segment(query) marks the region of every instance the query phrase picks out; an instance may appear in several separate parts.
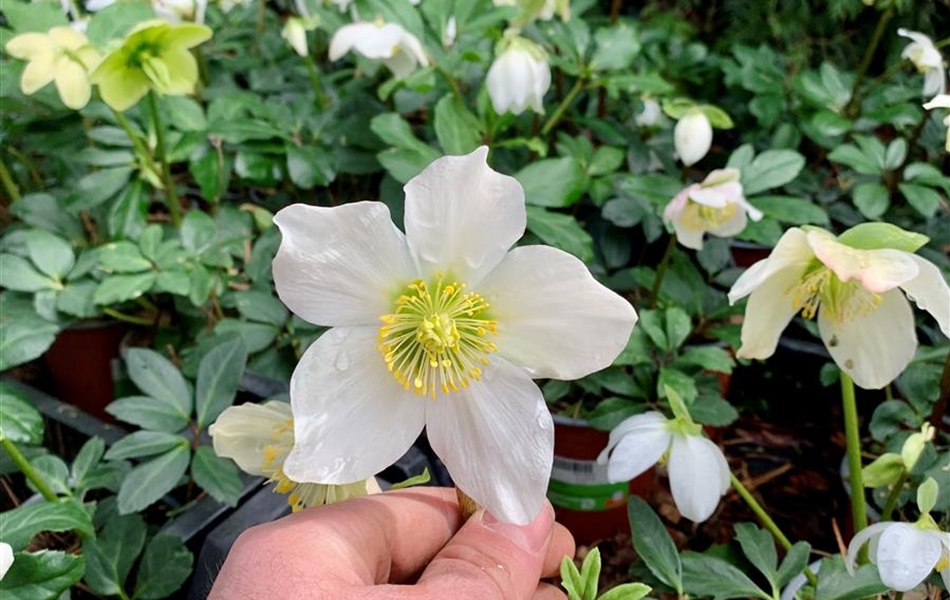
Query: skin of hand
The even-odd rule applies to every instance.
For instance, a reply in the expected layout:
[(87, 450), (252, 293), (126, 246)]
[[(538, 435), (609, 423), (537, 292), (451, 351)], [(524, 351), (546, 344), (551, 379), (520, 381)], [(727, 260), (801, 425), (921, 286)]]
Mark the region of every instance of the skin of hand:
[(565, 600), (566, 596), (553, 585), (539, 580), (557, 574), (561, 557), (575, 553), (574, 540), (568, 531), (554, 520), (553, 508), (547, 502), (533, 522), (525, 526), (502, 523), (480, 509), (464, 524), (460, 517), (454, 488), (413, 488), (357, 498), (341, 503), (302, 511), (276, 521), (248, 529), (235, 541), (207, 600)]

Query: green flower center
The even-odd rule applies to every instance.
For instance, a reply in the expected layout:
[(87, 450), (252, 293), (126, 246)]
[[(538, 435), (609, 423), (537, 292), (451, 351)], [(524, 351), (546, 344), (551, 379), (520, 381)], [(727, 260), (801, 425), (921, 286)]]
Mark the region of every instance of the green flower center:
[(689, 202), (684, 210), (683, 218), (683, 222), (688, 228), (696, 230), (707, 230), (717, 228), (731, 219), (739, 208), (737, 204), (733, 203), (729, 203), (725, 207), (719, 208), (707, 206), (699, 203)]
[(381, 316), (382, 325), (379, 329), (378, 347), (391, 373), (404, 388), (434, 399), (439, 391), (446, 394), (467, 387), (471, 381), (481, 379), (482, 367), (488, 364), (487, 356), (498, 348), (488, 337), (496, 335), (497, 322), (486, 317), (489, 304), (478, 294), (465, 291), (465, 285), (457, 282), (447, 283), (444, 274), (440, 274), (432, 286), (421, 280), (412, 281), (395, 301), (393, 313)]
[(843, 323), (857, 316), (868, 314), (880, 304), (882, 295), (869, 292), (857, 281), (842, 282), (829, 268), (822, 265), (807, 269), (801, 280), (792, 290), (793, 306), (800, 310), (803, 318), (810, 319), (815, 317), (820, 306), (828, 318), (838, 323)]

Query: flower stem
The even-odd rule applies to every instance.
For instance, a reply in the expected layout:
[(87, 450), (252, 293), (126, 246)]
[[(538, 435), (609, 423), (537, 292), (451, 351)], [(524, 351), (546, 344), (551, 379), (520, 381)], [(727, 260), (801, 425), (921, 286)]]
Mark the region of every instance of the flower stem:
[(11, 201), (14, 202), (20, 200), (21, 196), (19, 189), (13, 179), (11, 174), (2, 160), (0, 160), (0, 180)]
[(147, 97), (152, 121), (156, 134), (156, 157), (161, 167), (161, 177), (164, 185), (172, 223), (175, 228), (181, 227), (182, 211), (180, 202), (171, 173), (166, 151), (163, 126), (161, 120), (155, 92), (150, 90)]
[(669, 241), (657, 270), (651, 292), (650, 300), (651, 304), (651, 308), (656, 308), (660, 289), (671, 259), (672, 254), (677, 242), (677, 238), (675, 234), (671, 234)]
[(884, 32), (894, 12), (893, 5), (883, 12), (872, 35), (871, 40), (866, 50), (852, 86), (850, 98), (843, 111), (845, 116), (855, 117), (860, 105), (860, 87), (870, 66)]
[(896, 507), (899, 497), (904, 485), (907, 481), (908, 473), (906, 469), (903, 469), (899, 478), (890, 492), (883, 508), (881, 516), (881, 521), (888, 521)]
[(306, 65), (310, 82), (315, 94), (315, 100), (317, 107), (323, 109), (329, 104), (320, 83), (316, 65), (313, 59), (309, 54), (303, 58)]
[(478, 503), (471, 498), (464, 492), (460, 488), (456, 487), (457, 496), (460, 514), (463, 521), (467, 521), (478, 509), (479, 507)]
[(563, 116), (564, 113), (584, 88), (585, 83), (583, 78), (578, 78), (574, 85), (544, 124), (540, 132), (542, 137), (547, 135), (557, 124)]
[[(732, 486), (740, 496), (752, 510), (760, 521), (786, 551), (791, 550), (792, 544), (767, 512), (738, 478), (734, 474), (730, 472), (730, 478)], [(805, 574), (811, 584), (816, 585), (817, 579), (811, 569), (806, 567)]]
[(153, 321), (144, 317), (138, 317), (130, 315), (127, 315), (109, 307), (102, 308), (103, 313), (119, 321), (139, 325), (144, 325), (148, 326), (153, 325)]
[(939, 395), (937, 401), (934, 405), (929, 420), (933, 426), (938, 432), (946, 427), (943, 420), (948, 404), (950, 400), (950, 354), (949, 352), (945, 361), (939, 385)]
[[(840, 376), (844, 420), (850, 483), (853, 525), (855, 535), (868, 526), (862, 469), (859, 424), (854, 385), (852, 378), (842, 370)], [(858, 557), (862, 562), (866, 562), (866, 551), (862, 550), (862, 554)]]
[(26, 458), (20, 452), (12, 441), (6, 438), (0, 438), (0, 443), (12, 459), (18, 468), (26, 477), (46, 500), (50, 502), (54, 502), (58, 501), (58, 496), (48, 485), (39, 472), (37, 472)]

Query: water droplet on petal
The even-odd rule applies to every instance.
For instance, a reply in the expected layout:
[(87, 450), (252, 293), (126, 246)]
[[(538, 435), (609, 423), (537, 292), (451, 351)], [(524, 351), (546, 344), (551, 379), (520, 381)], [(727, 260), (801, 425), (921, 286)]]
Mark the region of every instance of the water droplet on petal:
[(334, 367), (339, 371), (345, 371), (349, 368), (350, 364), (350, 358), (348, 353), (344, 350), (339, 352), (336, 357), (334, 363)]

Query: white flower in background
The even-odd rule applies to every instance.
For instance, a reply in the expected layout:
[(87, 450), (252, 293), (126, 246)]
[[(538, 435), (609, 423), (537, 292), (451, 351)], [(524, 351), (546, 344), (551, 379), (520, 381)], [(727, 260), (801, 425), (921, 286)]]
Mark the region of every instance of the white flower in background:
[(945, 91), (945, 77), (942, 56), (929, 37), (921, 33), (902, 28), (898, 29), (898, 35), (913, 40), (903, 50), (901, 54), (902, 58), (909, 59), (920, 73), (924, 73), (925, 79), (922, 94), (929, 97), (941, 94)]
[(397, 23), (373, 22), (361, 22), (344, 25), (335, 32), (330, 42), (329, 57), (332, 62), (337, 60), (352, 50), (371, 60), (382, 60), (397, 78), (403, 78), (409, 75), (420, 65), (424, 67), (430, 63), (419, 40)]
[(457, 34), (457, 21), (455, 16), (448, 17), (443, 35), (443, 45), (448, 48), (454, 44)]
[[(905, 294), (934, 317), (945, 336), (950, 336), (950, 290), (939, 268), (912, 252), (928, 241), (925, 236), (906, 232), (890, 224), (868, 223), (854, 227), (837, 238), (829, 232), (813, 227), (791, 228), (783, 235), (769, 257), (755, 264), (739, 277), (729, 292), (730, 304), (750, 295), (741, 332), (742, 345), (736, 355), (740, 358), (765, 359), (773, 354), (781, 332), (799, 311), (806, 318), (817, 317), (821, 337), (838, 367), (851, 376), (857, 385), (866, 389), (880, 389), (896, 378), (913, 358), (917, 345), (914, 316)], [(907, 251), (887, 245), (912, 249)]]
[(945, 532), (915, 524), (896, 522), (882, 522), (871, 525), (856, 534), (849, 545), (846, 557), (846, 566), (852, 571), (860, 547), (870, 542), (869, 560), (876, 565), (882, 582), (895, 591), (904, 592), (912, 590), (922, 583), (934, 569), (939, 571), (946, 587), (950, 590), (950, 533)]
[(368, 477), (398, 460), (425, 427), (429, 440), (460, 489), (502, 521), (529, 523), (542, 507), (553, 461), (553, 422), (534, 378), (575, 379), (609, 366), (625, 346), (637, 317), (630, 303), (598, 283), (578, 258), (545, 245), (510, 248), (526, 230), (524, 190), (514, 178), (493, 171), (486, 163), (488, 149), (483, 146), (469, 155), (438, 158), (405, 186), (405, 235), (392, 222), (385, 203), (359, 202), (328, 208), (296, 204), (279, 211), (274, 220), (283, 237), (272, 269), (279, 297), (296, 315), (310, 322), (331, 327), (303, 355), (290, 381), (296, 443), (283, 468), (295, 480), (347, 484)]
[(174, 24), (185, 22), (193, 22), (199, 24), (203, 24), (207, 5), (207, 0), (152, 0), (152, 5), (157, 17)]
[(12, 547), (8, 544), (0, 541), (0, 580), (2, 580), (14, 562), (14, 557)]
[(53, 81), (63, 105), (75, 110), (85, 107), (91, 97), (90, 72), (94, 70), (101, 61), (101, 56), (84, 34), (68, 26), (57, 26), (44, 33), (34, 32), (17, 35), (6, 43), (5, 50), (12, 57), (29, 61), (21, 75), (20, 88), (24, 95), (31, 95)]
[(700, 109), (693, 109), (679, 119), (674, 129), (674, 144), (676, 153), (685, 166), (690, 166), (696, 163), (706, 155), (711, 147), (713, 136), (712, 126), (706, 114)]
[(287, 402), (269, 401), (263, 404), (248, 403), (227, 408), (209, 429), (215, 451), (219, 456), (232, 459), (241, 469), (252, 475), (263, 476), (276, 483), (275, 492), (289, 494), (288, 502), (294, 511), (307, 507), (327, 504), (381, 491), (374, 477), (370, 475), (364, 480), (346, 485), (324, 485), (312, 483), (300, 483), (289, 478), (283, 471), (283, 465), (294, 444), (294, 429), (291, 407)]
[(666, 206), (663, 213), (664, 222), (672, 224), (679, 243), (686, 247), (696, 250), (702, 250), (704, 233), (709, 233), (721, 237), (732, 237), (746, 228), (748, 218), (757, 221), (764, 217), (761, 212), (746, 201), (740, 181), (740, 172), (733, 168), (713, 170), (701, 183), (691, 185), (679, 192)]
[[(927, 110), (932, 110), (938, 108), (950, 109), (950, 95), (944, 94), (940, 94), (927, 103), (922, 106)], [(945, 148), (946, 152), (950, 153), (950, 113), (943, 119), (943, 124), (947, 126), (947, 135)]]
[(493, 107), (497, 114), (508, 112), (519, 114), (530, 108), (538, 113), (544, 113), (543, 98), (550, 87), (551, 81), (551, 73), (546, 53), (542, 47), (532, 41), (516, 36), (503, 41), (504, 49), (498, 53), (487, 74), (486, 83)]
[(338, 9), (341, 13), (346, 11), (353, 2), (353, 0), (330, 0), (331, 3), (337, 6)]
[(317, 20), (313, 18), (297, 17), (289, 17), (281, 31), (281, 35), (298, 55), (302, 57), (308, 56), (309, 52), (307, 38), (308, 32), (314, 30), (318, 24)]
[(538, 0), (493, 0), (494, 6), (515, 6), (520, 7), (525, 11), (524, 20), (529, 22), (536, 19), (545, 20), (551, 20), (556, 14), (564, 21), (568, 21), (570, 17), (570, 4), (569, 0), (544, 0), (543, 4), (539, 4)]
[(600, 454), (598, 462), (608, 464), (608, 477), (611, 482), (629, 481), (636, 477), (667, 456), (667, 468), (672, 495), (677, 508), (683, 516), (697, 523), (709, 518), (730, 486), (730, 468), (720, 448), (710, 440), (702, 436), (701, 427), (685, 419), (668, 419), (660, 412), (653, 411), (629, 417), (611, 431), (607, 447)]
[(662, 116), (662, 109), (659, 103), (656, 99), (646, 97), (642, 99), (643, 109), (635, 118), (636, 124), (641, 127), (649, 127), (657, 124)]

